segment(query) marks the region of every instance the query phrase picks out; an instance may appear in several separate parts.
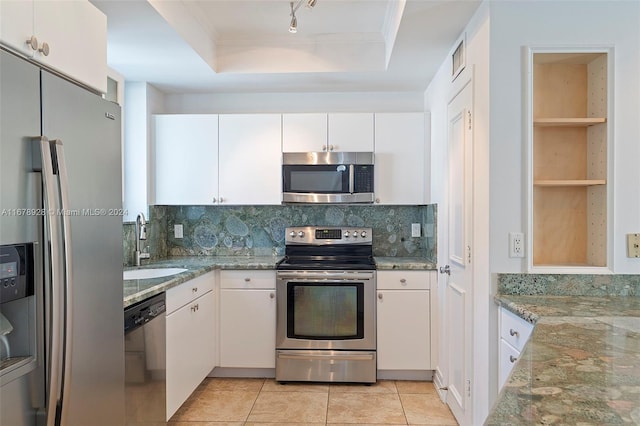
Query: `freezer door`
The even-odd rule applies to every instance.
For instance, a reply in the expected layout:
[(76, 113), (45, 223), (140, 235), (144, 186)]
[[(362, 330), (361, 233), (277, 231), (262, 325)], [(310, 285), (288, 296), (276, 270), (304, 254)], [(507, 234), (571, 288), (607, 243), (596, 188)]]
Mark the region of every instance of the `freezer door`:
[(120, 138), (120, 107), (50, 73), (42, 71), (42, 134), (50, 140), (59, 140), (63, 146), (68, 182), (68, 203), (65, 212), (70, 225), (70, 254), (73, 259), (72, 268), (73, 290), (71, 297), (73, 317), (67, 328), (72, 337), (71, 366), (65, 366), (65, 373), (61, 423), (71, 425), (111, 425), (124, 423), (124, 342), (123, 325), (121, 151)]

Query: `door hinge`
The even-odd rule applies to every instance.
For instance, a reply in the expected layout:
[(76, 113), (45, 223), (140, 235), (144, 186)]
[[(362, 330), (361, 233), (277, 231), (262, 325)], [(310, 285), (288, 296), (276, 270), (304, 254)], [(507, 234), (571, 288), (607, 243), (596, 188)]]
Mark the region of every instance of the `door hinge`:
[(468, 262), (470, 265), (471, 261), (471, 248), (468, 244), (467, 248), (467, 252), (468, 252), (467, 254)]
[(470, 110), (468, 110), (468, 129), (471, 130), (472, 128), (472, 115)]
[(468, 379), (466, 384), (467, 384), (467, 395), (470, 399), (471, 395), (471, 380)]

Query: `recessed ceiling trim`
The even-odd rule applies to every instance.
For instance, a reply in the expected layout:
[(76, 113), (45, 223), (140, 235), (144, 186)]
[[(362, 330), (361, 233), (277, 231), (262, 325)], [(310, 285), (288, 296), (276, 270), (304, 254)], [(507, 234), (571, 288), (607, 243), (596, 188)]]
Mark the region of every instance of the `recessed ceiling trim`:
[(385, 18), (383, 25), (382, 32), (385, 42), (385, 68), (388, 67), (395, 43), (406, 4), (406, 0), (390, 0), (388, 3)]

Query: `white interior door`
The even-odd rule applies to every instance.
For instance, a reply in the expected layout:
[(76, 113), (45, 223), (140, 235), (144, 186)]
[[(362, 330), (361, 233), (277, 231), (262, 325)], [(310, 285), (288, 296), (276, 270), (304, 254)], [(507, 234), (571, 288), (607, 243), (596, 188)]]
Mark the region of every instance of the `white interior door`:
[(447, 331), (444, 344), (448, 345), (448, 385), (447, 402), (460, 425), (471, 424), (472, 414), (471, 403), (472, 349), (472, 273), (471, 256), (472, 250), (471, 231), (472, 191), (472, 129), (471, 125), (472, 103), (472, 83), (470, 79), (464, 86), (450, 101), (447, 112), (448, 129), (448, 264), (450, 271), (446, 286), (445, 303)]

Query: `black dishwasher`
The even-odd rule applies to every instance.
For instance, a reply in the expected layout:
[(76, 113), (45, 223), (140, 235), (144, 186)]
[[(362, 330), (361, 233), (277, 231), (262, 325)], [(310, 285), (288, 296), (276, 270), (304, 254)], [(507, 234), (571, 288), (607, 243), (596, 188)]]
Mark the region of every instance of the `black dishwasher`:
[(165, 292), (125, 308), (124, 313), (125, 357), (125, 412), (126, 424), (137, 424), (155, 422), (162, 423), (166, 422), (166, 315)]

